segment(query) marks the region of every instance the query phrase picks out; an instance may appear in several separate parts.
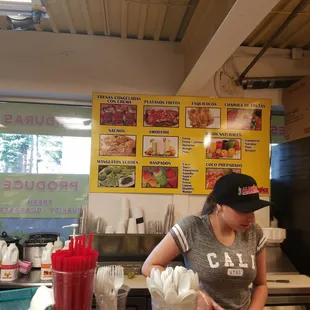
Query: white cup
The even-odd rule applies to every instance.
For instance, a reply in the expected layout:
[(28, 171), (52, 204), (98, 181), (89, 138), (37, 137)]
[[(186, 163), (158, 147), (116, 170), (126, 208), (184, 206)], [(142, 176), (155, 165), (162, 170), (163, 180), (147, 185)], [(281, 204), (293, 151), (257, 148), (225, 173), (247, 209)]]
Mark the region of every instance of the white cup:
[(128, 224), (128, 218), (126, 219), (121, 217), (119, 220), (119, 223), (124, 223), (125, 227), (125, 230), (127, 228)]
[(130, 218), (128, 223), (128, 227), (127, 232), (129, 234), (137, 234), (137, 228), (136, 219), (134, 218)]
[(125, 224), (124, 222), (120, 222), (117, 224), (116, 233), (119, 234), (125, 234)]
[(114, 230), (112, 226), (107, 226), (105, 232), (107, 234), (113, 234), (114, 232)]

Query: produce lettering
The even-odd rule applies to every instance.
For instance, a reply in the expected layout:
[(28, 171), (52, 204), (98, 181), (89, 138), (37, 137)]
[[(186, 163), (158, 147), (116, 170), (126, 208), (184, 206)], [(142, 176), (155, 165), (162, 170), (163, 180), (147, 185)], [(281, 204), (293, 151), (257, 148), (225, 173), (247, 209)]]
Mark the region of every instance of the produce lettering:
[(3, 190), (7, 191), (14, 190), (19, 190), (34, 191), (32, 190), (41, 191), (77, 191), (78, 189), (78, 182), (76, 181), (52, 181), (48, 182), (44, 181), (39, 181), (17, 180), (16, 181), (10, 180), (5, 180), (3, 184)]

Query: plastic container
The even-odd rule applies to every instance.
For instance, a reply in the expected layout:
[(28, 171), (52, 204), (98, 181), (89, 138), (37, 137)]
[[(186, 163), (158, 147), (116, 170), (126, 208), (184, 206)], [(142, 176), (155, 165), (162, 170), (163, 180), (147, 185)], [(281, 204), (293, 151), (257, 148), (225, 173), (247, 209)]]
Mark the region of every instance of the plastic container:
[(57, 241), (54, 242), (53, 249), (54, 247), (53, 252), (56, 252), (58, 250), (62, 250), (63, 246), (63, 243), (60, 239), (60, 237), (57, 237)]
[(92, 306), (94, 275), (95, 269), (92, 269), (85, 272), (63, 272), (52, 270), (53, 278), (53, 282), (54, 296), (57, 310), (91, 310)]
[(1, 267), (2, 260), (7, 249), (7, 245), (5, 241), (4, 240), (0, 240), (0, 269)]
[(171, 305), (164, 302), (162, 303), (157, 303), (153, 298), (152, 301), (152, 310), (196, 310), (197, 308), (197, 300), (196, 302), (184, 303), (175, 305)]
[(63, 250), (68, 250), (69, 249), (69, 245), (71, 240), (66, 240), (64, 245)]
[[(118, 292), (117, 299), (117, 310), (126, 310), (127, 297), (130, 290), (130, 287), (126, 285), (123, 285)], [(108, 306), (106, 305), (102, 305), (100, 306), (97, 302), (96, 307), (96, 309), (99, 310), (109, 310)], [(96, 296), (96, 301), (98, 300), (98, 296)]]
[(53, 252), (53, 244), (54, 243), (50, 242), (44, 247), (41, 260), (41, 280), (51, 280), (52, 278), (52, 268), (51, 270), (52, 265), (51, 256)]
[(11, 290), (6, 290), (0, 291), (0, 309), (28, 310), (30, 307), (30, 303), (38, 288), (34, 287), (35, 288), (30, 288)]
[(13, 243), (9, 245), (9, 246), (5, 252), (5, 253), (2, 260), (1, 269), (1, 275), (0, 280), (3, 281), (13, 281), (18, 278), (18, 263), (19, 251), (15, 243)]

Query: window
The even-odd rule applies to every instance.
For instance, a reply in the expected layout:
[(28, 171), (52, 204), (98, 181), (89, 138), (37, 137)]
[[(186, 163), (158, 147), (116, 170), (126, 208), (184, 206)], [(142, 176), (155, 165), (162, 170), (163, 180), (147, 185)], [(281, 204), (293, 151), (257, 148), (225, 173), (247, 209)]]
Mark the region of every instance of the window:
[(4, 230), (11, 234), (16, 234), (24, 236), (30, 232), (58, 231), (64, 237), (70, 232), (60, 227), (76, 222), (80, 212), (80, 208), (87, 205), (89, 182), (91, 136), (91, 107), (38, 104), (0, 103), (0, 182), (1, 186), (0, 197), (0, 233)]

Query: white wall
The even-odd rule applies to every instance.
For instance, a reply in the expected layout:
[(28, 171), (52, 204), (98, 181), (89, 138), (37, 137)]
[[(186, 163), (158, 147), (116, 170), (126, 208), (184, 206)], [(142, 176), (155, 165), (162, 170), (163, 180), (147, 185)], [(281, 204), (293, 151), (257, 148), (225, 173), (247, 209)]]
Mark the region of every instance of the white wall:
[[(32, 32), (11, 32), (0, 31), (0, 96), (20, 96), (77, 99), (81, 98), (90, 104), (91, 92), (96, 91), (172, 95), (176, 93), (183, 80), (184, 74), (183, 56), (176, 52), (178, 43), (130, 40), (125, 40), (114, 38)], [(231, 97), (264, 98), (271, 98), (274, 104), (281, 104), (281, 91), (277, 90), (244, 91), (239, 88), (235, 88), (227, 76), (238, 76), (258, 51), (256, 48), (240, 48), (211, 81), (207, 82), (205, 87), (200, 92), (192, 95)], [(128, 195), (132, 205), (138, 204), (144, 207), (146, 219), (162, 219), (168, 203), (174, 203), (176, 207), (175, 215), (176, 221), (189, 214), (197, 214), (201, 209), (206, 197), (202, 196), (172, 195)], [(305, 75), (310, 74), (310, 62), (309, 54), (302, 60), (296, 61), (290, 60), (290, 50), (271, 50), (254, 68), (249, 76)], [(90, 194), (90, 212), (96, 217), (101, 217), (110, 224), (116, 225), (122, 194)], [(267, 209), (257, 213), (258, 221), (262, 226), (269, 226), (269, 214)]]
[(57, 95), (62, 93), (78, 95), (87, 95), (90, 100), (92, 92), (97, 91), (152, 94), (159, 94), (174, 95), (183, 80), (183, 56), (176, 53), (177, 43), (135, 40), (126, 40), (115, 38), (81, 35), (57, 34), (41, 32), (0, 31), (0, 96), (11, 95), (26, 96), (30, 93)]

